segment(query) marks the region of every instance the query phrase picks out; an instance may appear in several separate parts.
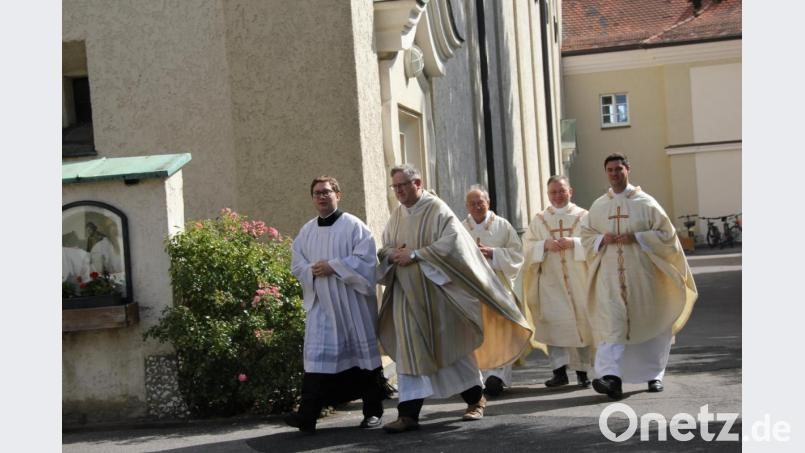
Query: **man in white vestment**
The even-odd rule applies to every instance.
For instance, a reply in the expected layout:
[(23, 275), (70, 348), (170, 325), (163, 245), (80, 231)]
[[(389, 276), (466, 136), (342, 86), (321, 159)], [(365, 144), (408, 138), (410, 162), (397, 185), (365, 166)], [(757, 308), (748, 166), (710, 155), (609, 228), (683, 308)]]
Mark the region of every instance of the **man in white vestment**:
[(102, 233), (98, 227), (92, 222), (87, 222), (86, 226), (87, 238), (87, 250), (90, 254), (91, 265), (92, 269), (100, 274), (115, 274), (123, 272), (121, 264), (120, 254), (115, 246), (106, 234)]
[(321, 176), (313, 180), (310, 191), (318, 216), (304, 225), (292, 244), (292, 271), (302, 285), (304, 307), (306, 314), (304, 349), (304, 373), (299, 410), (285, 417), (286, 423), (306, 432), (315, 432), (316, 420), (324, 406), (339, 404), (359, 398), (363, 400), (363, 418), (360, 428), (380, 427), (383, 410), (382, 401), (386, 396), (376, 332), (377, 326), (376, 269), (377, 262), (375, 242), (367, 226), (358, 218), (337, 208), (342, 195), (338, 181), (330, 176)]
[(589, 290), (588, 310), (596, 345), (594, 390), (616, 400), (622, 397), (622, 383), (648, 383), (649, 392), (663, 391), (663, 379), (673, 337), (687, 322), (697, 297), (697, 290), (672, 222), (656, 200), (629, 182), (630, 167), (626, 156), (615, 153), (605, 159), (604, 166), (611, 188), (594, 202), (582, 226), (582, 241), (588, 256)]
[[(522, 244), (516, 231), (508, 221), (490, 210), (490, 200), (488, 192), (481, 185), (472, 185), (465, 197), (466, 207), (469, 214), (462, 223), (478, 246), (482, 254), (501, 282), (514, 300), (518, 300), (515, 290), (515, 281), (523, 263)], [(498, 396), (507, 387), (511, 385), (512, 373), (512, 364), (497, 368), (482, 370), (482, 376), (484, 380), (484, 393), (491, 396)]]
[(396, 362), (399, 396), (398, 419), (384, 426), (388, 433), (399, 433), (419, 428), (419, 416), (425, 397), (446, 398), (459, 393), (467, 404), (462, 420), (479, 420), (483, 417), (486, 403), (483, 393), (481, 368), (498, 368), (514, 362), (526, 347), (532, 331), (513, 299), (493, 271), (469, 234), (449, 207), (436, 196), (424, 191), (420, 172), (411, 165), (405, 164), (391, 169), (392, 187), (400, 205), (393, 210), (383, 235), (378, 268), (379, 282), (385, 285), (379, 320), (379, 338), (384, 349)]
[(545, 382), (545, 387), (559, 387), (569, 384), (567, 367), (575, 369), (578, 386), (585, 388), (591, 385), (587, 372), (591, 370), (594, 351), (592, 335), (587, 315), (587, 273), (586, 256), (580, 239), (581, 223), (588, 212), (571, 202), (573, 190), (566, 176), (550, 176), (547, 184), (548, 196), (551, 205), (535, 216), (524, 236), (525, 262), (523, 277), (523, 297), (528, 308), (527, 318), (534, 324), (534, 341), (547, 345), (553, 377)]

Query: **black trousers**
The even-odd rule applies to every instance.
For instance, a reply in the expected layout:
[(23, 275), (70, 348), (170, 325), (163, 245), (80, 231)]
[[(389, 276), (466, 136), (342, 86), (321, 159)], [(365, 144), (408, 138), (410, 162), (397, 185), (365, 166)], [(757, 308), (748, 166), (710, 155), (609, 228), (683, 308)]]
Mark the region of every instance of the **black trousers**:
[[(415, 399), (398, 403), (398, 415), (412, 418), (418, 421), (424, 399)], [(476, 385), (462, 392), (461, 397), (468, 405), (472, 405), (478, 403), (483, 395), (483, 390), (481, 386)]]
[(355, 367), (335, 374), (321, 373), (305, 373), (303, 377), (299, 415), (306, 420), (315, 421), (324, 406), (334, 406), (358, 399), (362, 400), (364, 417), (375, 416), (380, 417), (383, 413), (382, 401), (386, 398), (385, 387), (386, 380), (383, 375), (381, 366), (371, 371)]

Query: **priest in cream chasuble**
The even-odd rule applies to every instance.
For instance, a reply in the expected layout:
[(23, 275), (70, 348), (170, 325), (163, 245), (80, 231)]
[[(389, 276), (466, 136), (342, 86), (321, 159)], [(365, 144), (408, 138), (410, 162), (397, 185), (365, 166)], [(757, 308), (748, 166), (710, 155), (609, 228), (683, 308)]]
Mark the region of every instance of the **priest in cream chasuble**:
[[(465, 196), (466, 208), (469, 213), (462, 223), (478, 246), (482, 254), (501, 282), (521, 309), (520, 298), (516, 295), (515, 280), (518, 276), (523, 263), (522, 244), (516, 231), (507, 220), (497, 215), (489, 209), (490, 201), (488, 192), (481, 185), (473, 185)], [(486, 394), (496, 396), (502, 392), (505, 386), (510, 386), (512, 377), (512, 365), (497, 368), (482, 370)]]
[(587, 313), (587, 271), (586, 256), (581, 241), (581, 224), (588, 212), (571, 202), (572, 190), (565, 176), (552, 176), (547, 183), (548, 194), (551, 205), (535, 216), (524, 236), (525, 262), (523, 277), (523, 297), (528, 308), (527, 317), (535, 329), (533, 340), (535, 348), (546, 343), (554, 377), (544, 383), (549, 387), (558, 387), (569, 383), (566, 371), (568, 367), (576, 371), (577, 384), (582, 387), (589, 387), (590, 383), (586, 372), (591, 371), (594, 354), (594, 343)]
[(582, 225), (582, 240), (588, 256), (589, 289), (588, 312), (598, 350), (595, 362), (595, 373), (600, 379), (596, 390), (616, 399), (621, 396), (620, 382), (649, 382), (649, 391), (660, 391), (673, 337), (685, 324), (690, 315), (697, 296), (696, 286), (671, 220), (655, 199), (627, 181), (630, 169), (625, 156), (615, 153), (604, 161), (611, 188), (595, 201)]

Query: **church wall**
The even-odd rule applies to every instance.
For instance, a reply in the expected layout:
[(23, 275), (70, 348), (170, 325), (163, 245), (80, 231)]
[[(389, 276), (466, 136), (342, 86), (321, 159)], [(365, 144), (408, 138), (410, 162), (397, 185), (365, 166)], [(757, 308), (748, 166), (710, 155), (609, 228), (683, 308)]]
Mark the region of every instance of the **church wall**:
[[(343, 186), (342, 208), (362, 218), (366, 218), (365, 166), (376, 176), (377, 165), (364, 165), (364, 159), (375, 160), (381, 155), (379, 143), (379, 113), (370, 106), (378, 104), (376, 69), (366, 68), (369, 52), (371, 1), (331, 2), (305, 0), (290, 2), (239, 1), (226, 3), (225, 16), (227, 57), (229, 65), (236, 156), (238, 201), (244, 214), (265, 220), (285, 234), (295, 235), (303, 223), (315, 215), (309, 192), (310, 181), (316, 176), (328, 174), (337, 178)], [(373, 217), (377, 225), (378, 203), (372, 201)], [(357, 58), (361, 58), (361, 78), (358, 86)]]
[(435, 191), (453, 210), (460, 219), (467, 215), (464, 196), (472, 184), (489, 185), (486, 176), (486, 151), (482, 139), (483, 128), (482, 97), (481, 91), (476, 19), (474, 2), (465, 2), (464, 11), (466, 13), (465, 28), (459, 31), (465, 42), (445, 65), (445, 76), (431, 78), (434, 133), (434, 147), (431, 151), (435, 156), (436, 181)]
[(95, 144), (100, 156), (114, 157), (189, 152), (194, 158), (185, 168), (189, 170), (185, 181), (187, 217), (194, 218), (213, 216), (223, 207), (238, 208), (235, 163), (234, 155), (231, 98), (225, 41), (224, 14), (227, 3), (219, 1), (146, 2), (100, 2), (85, 0), (65, 0), (62, 4), (62, 41), (85, 41), (91, 94)]
[(388, 186), (390, 179), (384, 158), (382, 128), (380, 82), (378, 68), (378, 58), (374, 48), (374, 30), (373, 13), (371, 2), (366, 0), (353, 0), (352, 11), (352, 20), (354, 32), (354, 45), (357, 93), (358, 115), (360, 122), (360, 140), (362, 175), (361, 186), (364, 203), (365, 221), (376, 238), (380, 238), (389, 216), (389, 208), (387, 200)]
[(62, 197), (63, 205), (75, 201), (91, 200), (104, 202), (120, 209), (128, 218), (133, 300), (140, 305), (140, 322), (131, 326), (121, 328), (66, 332), (62, 336), (62, 410), (64, 423), (68, 425), (139, 418), (147, 416), (146, 383), (146, 360), (149, 356), (169, 354), (172, 350), (170, 346), (153, 341), (143, 341), (142, 333), (157, 322), (163, 308), (172, 304), (172, 292), (168, 273), (169, 263), (162, 239), (178, 231), (177, 225), (184, 225), (182, 197), (182, 171), (166, 179), (147, 179), (134, 186), (125, 185), (122, 180), (63, 185)]
[[(533, 6), (533, 19), (532, 42), (534, 62), (533, 69), (535, 76), (534, 93), (537, 121), (537, 151), (536, 156), (532, 153), (529, 157), (529, 161), (534, 170), (529, 172), (529, 184), (531, 192), (540, 195), (530, 197), (530, 205), (531, 215), (529, 220), (549, 204), (546, 185), (550, 174), (550, 162), (548, 156), (549, 143), (547, 131), (548, 125), (547, 97), (544, 87), (544, 76), (541, 68), (546, 64), (542, 52), (542, 38), (540, 32), (540, 24), (544, 19), (537, 4)], [(558, 110), (554, 110), (558, 122)]]

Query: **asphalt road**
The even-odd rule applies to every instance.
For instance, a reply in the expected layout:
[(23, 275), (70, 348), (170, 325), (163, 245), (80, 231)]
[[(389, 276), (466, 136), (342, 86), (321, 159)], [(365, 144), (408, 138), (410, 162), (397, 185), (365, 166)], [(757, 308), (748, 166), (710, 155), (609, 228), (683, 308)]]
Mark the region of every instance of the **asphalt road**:
[[(405, 451), (450, 452), (591, 451), (615, 448), (637, 451), (708, 450), (741, 451), (741, 441), (705, 440), (723, 433), (724, 421), (709, 421), (707, 429), (700, 422), (691, 430), (692, 440), (677, 441), (670, 430), (651, 423), (646, 431), (649, 440), (641, 440), (639, 423), (631, 424), (624, 413), (616, 411), (605, 423), (613, 435), (625, 437), (621, 443), (607, 439), (599, 426), (600, 414), (613, 403), (606, 396), (571, 385), (557, 389), (547, 389), (542, 383), (552, 376), (547, 358), (537, 350), (530, 355), (525, 365), (513, 370), (514, 385), (498, 397), (489, 401), (485, 418), (475, 422), (460, 422), (465, 405), (458, 397), (447, 400), (427, 400), (422, 412), (420, 430), (394, 435), (387, 434), (380, 429), (362, 430), (356, 427), (361, 420), (360, 403), (351, 403), (318, 422), (316, 435), (307, 435), (285, 426), (279, 418), (199, 421), (159, 426), (144, 426), (102, 430), (90, 429), (63, 433), (63, 452), (138, 452), (161, 451), (190, 452), (256, 452)], [(639, 417), (647, 413), (659, 413), (668, 421), (677, 414), (684, 413), (697, 417), (705, 404), (708, 414), (740, 414), (742, 383), (741, 328), (741, 261), (740, 248), (690, 254), (689, 259), (699, 291), (699, 298), (690, 321), (676, 338), (666, 372), (664, 393), (647, 393), (645, 385), (624, 385), (624, 399), (619, 402), (625, 404)], [(385, 423), (396, 418), (396, 400), (386, 401)], [(739, 416), (728, 432), (741, 435), (741, 421)], [(630, 437), (627, 428), (637, 428)], [(658, 440), (663, 433), (667, 440)]]

